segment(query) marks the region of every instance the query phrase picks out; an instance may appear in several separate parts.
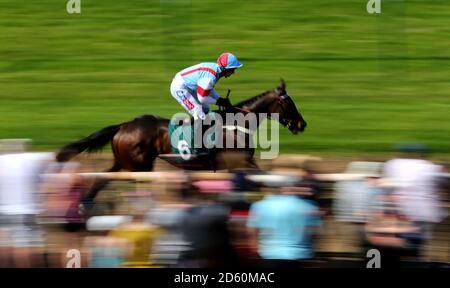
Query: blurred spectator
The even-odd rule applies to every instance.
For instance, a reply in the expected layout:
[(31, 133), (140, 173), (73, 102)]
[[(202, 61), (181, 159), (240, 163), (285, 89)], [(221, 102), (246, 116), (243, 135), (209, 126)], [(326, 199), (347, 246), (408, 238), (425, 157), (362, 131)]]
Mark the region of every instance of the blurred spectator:
[(333, 209), (337, 220), (340, 221), (355, 223), (365, 223), (367, 212), (370, 207), (375, 196), (381, 193), (380, 188), (375, 185), (371, 179), (376, 179), (381, 177), (382, 162), (372, 162), (356, 161), (350, 163), (343, 175), (347, 176), (344, 179), (340, 180), (335, 183), (335, 198), (333, 202)]
[(90, 218), (87, 222), (87, 229), (94, 233), (94, 236), (90, 236), (85, 239), (85, 247), (90, 255), (90, 267), (96, 268), (145, 267), (155, 267), (151, 259), (153, 243), (157, 235), (162, 231), (157, 226), (147, 223), (138, 217), (119, 215), (109, 215), (107, 216), (95, 216)]
[[(424, 159), (427, 150), (426, 146), (418, 144), (405, 144), (397, 147), (401, 153), (398, 158), (387, 161), (384, 166), (385, 187), (387, 185), (389, 189), (389, 201), (395, 208), (395, 212), (389, 213), (390, 229), (395, 232), (397, 243), (396, 245), (392, 244), (393, 249), (384, 253), (392, 256), (390, 259), (392, 263), (399, 265), (400, 257), (405, 255), (405, 249), (409, 252), (413, 251), (413, 256), (419, 256), (420, 251), (425, 241), (431, 237), (432, 224), (440, 222), (445, 216), (440, 204), (438, 193), (438, 177), (443, 168)], [(397, 222), (392, 223), (392, 219), (398, 221), (399, 219), (404, 220), (400, 228)], [(386, 213), (382, 213), (381, 216), (386, 220)], [(380, 243), (386, 239), (378, 239)]]
[(364, 231), (364, 236), (366, 243), (366, 252), (370, 249), (374, 248), (380, 251), (381, 259), (381, 267), (401, 267), (401, 261), (403, 256), (417, 256), (422, 242), (422, 234), (421, 227), (416, 223), (410, 220), (402, 214), (399, 210), (394, 196), (388, 193), (377, 195), (373, 200), (372, 206), (368, 212), (368, 216)]
[(168, 203), (152, 209), (147, 215), (147, 221), (153, 224), (161, 227), (164, 231), (158, 235), (153, 246), (152, 257), (153, 261), (158, 265), (169, 267), (175, 267), (180, 257), (181, 252), (188, 249), (188, 243), (183, 239), (182, 228), (183, 230), (182, 223), (183, 215), (190, 206), (189, 204), (180, 201), (176, 202)]
[(79, 211), (78, 207), (81, 197), (88, 189), (86, 181), (84, 178), (77, 174), (80, 170), (81, 164), (72, 160), (71, 162), (61, 163), (55, 163), (48, 168), (46, 172), (48, 175), (44, 177), (43, 192), (45, 193), (46, 201), (44, 211), (41, 216), (46, 222), (53, 223), (65, 223), (65, 228), (69, 231), (76, 231), (84, 227), (85, 218), (84, 220), (78, 212)]
[(258, 189), (259, 185), (256, 183), (250, 180), (247, 176), (249, 175), (253, 175), (262, 174), (260, 171), (252, 169), (236, 169), (234, 170), (233, 171), (233, 177), (234, 191), (239, 192), (245, 192), (254, 191)]
[(320, 201), (321, 201), (320, 195), (323, 189), (322, 185), (319, 180), (316, 179), (314, 171), (309, 168), (310, 167), (305, 167), (302, 171), (302, 178), (301, 182), (303, 187), (308, 187), (310, 190), (310, 198), (314, 200), (318, 205)]
[(114, 239), (122, 239), (127, 241), (130, 252), (121, 265), (125, 267), (131, 267), (138, 268), (151, 267), (155, 264), (151, 261), (152, 249), (155, 238), (161, 231), (158, 226), (153, 225), (144, 222), (138, 219), (133, 222), (124, 224), (113, 230), (109, 234), (109, 238)]
[(192, 207), (186, 209), (181, 220), (181, 224), (184, 240), (189, 243), (190, 249), (181, 253), (180, 262), (180, 266), (193, 268), (204, 267), (202, 268), (231, 267), (237, 263), (237, 255), (231, 243), (231, 237), (228, 225), (229, 217), (229, 210), (224, 205), (214, 202), (215, 194), (203, 193), (193, 190), (191, 190), (193, 203)]
[(427, 150), (426, 146), (418, 144), (408, 144), (397, 147), (403, 153), (397, 158), (386, 162), (384, 168), (384, 177), (388, 179), (393, 185), (393, 194), (401, 212), (411, 220), (421, 226), (427, 238), (431, 228), (429, 224), (440, 222), (445, 216), (440, 204), (438, 193), (439, 180), (438, 176), (442, 171), (442, 167), (424, 159)]
[[(0, 245), (5, 251), (0, 254), (0, 262), (6, 262), (6, 265), (14, 267), (30, 267), (31, 265), (33, 251), (43, 247), (44, 239), (43, 231), (36, 221), (36, 217), (41, 211), (41, 201), (39, 191), (41, 176), (46, 167), (53, 158), (52, 153), (27, 153), (16, 151), (19, 153), (0, 155)], [(8, 261), (13, 261), (13, 263), (8, 263)]]
[(258, 253), (263, 260), (263, 265), (272, 268), (289, 268), (298, 267), (314, 257), (314, 237), (321, 223), (317, 206), (312, 201), (297, 197), (301, 195), (305, 196), (310, 195), (310, 189), (306, 187), (304, 191), (300, 186), (293, 189), (287, 187), (280, 189), (276, 189), (277, 193), (267, 196), (262, 200), (256, 202), (251, 206), (250, 213), (247, 225), (252, 232), (254, 241), (257, 248)]
[(131, 248), (129, 242), (125, 239), (111, 237), (101, 236), (90, 236), (85, 238), (84, 249), (88, 251), (89, 259), (88, 264), (90, 268), (121, 268), (125, 262), (127, 257), (131, 252)]

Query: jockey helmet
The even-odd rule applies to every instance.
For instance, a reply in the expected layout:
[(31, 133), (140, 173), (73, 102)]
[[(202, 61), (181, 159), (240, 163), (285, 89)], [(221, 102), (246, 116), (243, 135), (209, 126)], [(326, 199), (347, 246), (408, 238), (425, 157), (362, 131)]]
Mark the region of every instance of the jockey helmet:
[(238, 60), (236, 56), (230, 53), (226, 52), (226, 53), (221, 54), (217, 60), (217, 64), (223, 68), (226, 69), (232, 69), (239, 68), (243, 66)]

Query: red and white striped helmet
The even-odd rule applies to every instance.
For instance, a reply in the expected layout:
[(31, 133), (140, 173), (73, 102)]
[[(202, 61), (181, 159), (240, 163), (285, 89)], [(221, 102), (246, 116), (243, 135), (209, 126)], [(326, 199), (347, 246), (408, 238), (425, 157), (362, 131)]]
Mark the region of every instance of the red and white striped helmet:
[(230, 53), (226, 52), (226, 53), (221, 54), (217, 60), (217, 64), (225, 69), (228, 69), (239, 68), (243, 66), (238, 60), (236, 56)]

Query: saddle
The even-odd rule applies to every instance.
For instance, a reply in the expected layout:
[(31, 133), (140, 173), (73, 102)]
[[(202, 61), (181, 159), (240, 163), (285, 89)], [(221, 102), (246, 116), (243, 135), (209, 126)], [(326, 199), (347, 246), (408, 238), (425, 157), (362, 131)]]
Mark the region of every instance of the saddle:
[[(222, 126), (216, 126), (215, 123), (217, 112), (211, 111), (206, 116), (208, 121), (195, 121), (191, 118), (184, 117), (176, 118), (172, 118), (168, 125), (169, 134), (171, 146), (171, 154), (160, 154), (158, 157), (178, 167), (193, 170), (205, 168), (215, 170), (216, 147), (223, 147), (224, 143), (223, 136), (227, 133), (234, 131), (239, 131), (240, 133), (251, 134), (249, 130), (236, 124), (224, 125), (220, 122)], [(221, 134), (217, 134), (217, 128), (220, 128)], [(213, 123), (210, 125), (204, 123)]]
[[(210, 126), (200, 121), (195, 121), (191, 118), (179, 118), (177, 119), (172, 119), (168, 126), (171, 146), (172, 154), (178, 154), (185, 160), (189, 160), (193, 157), (197, 157), (203, 155), (209, 155), (211, 149), (207, 147), (214, 147), (215, 145), (216, 138), (214, 133), (210, 133), (204, 138), (205, 134)], [(211, 119), (214, 120), (215, 113), (211, 112), (206, 115)]]

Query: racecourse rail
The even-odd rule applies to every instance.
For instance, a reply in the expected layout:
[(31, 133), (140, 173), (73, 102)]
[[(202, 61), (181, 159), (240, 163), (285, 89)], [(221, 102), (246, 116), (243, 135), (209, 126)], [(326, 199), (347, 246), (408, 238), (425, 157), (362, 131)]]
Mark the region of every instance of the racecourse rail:
[[(56, 177), (65, 177), (76, 174), (76, 175), (87, 178), (102, 178), (112, 180), (125, 180), (148, 181), (155, 181), (170, 182), (176, 179), (184, 179), (188, 175), (191, 180), (231, 180), (234, 174), (227, 172), (178, 172), (173, 172), (165, 171), (163, 172), (93, 172), (71, 173), (45, 174), (45, 176)], [(315, 180), (326, 182), (331, 182), (355, 180), (361, 179), (368, 176), (364, 174), (354, 173), (320, 173), (315, 175)], [(275, 181), (279, 181), (281, 177), (289, 177), (294, 174), (288, 173), (278, 172), (272, 174), (262, 175), (258, 175), (258, 180), (266, 182)], [(450, 178), (450, 173), (440, 173), (438, 176), (446, 178)], [(389, 179), (384, 179), (385, 181), (389, 181)]]

